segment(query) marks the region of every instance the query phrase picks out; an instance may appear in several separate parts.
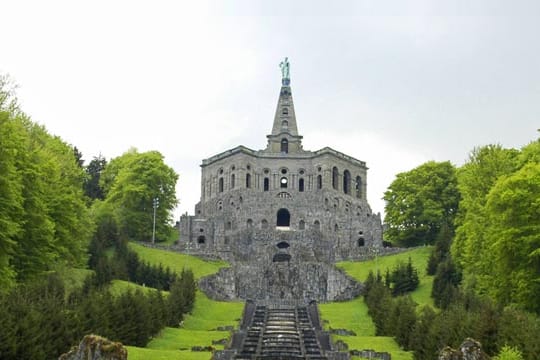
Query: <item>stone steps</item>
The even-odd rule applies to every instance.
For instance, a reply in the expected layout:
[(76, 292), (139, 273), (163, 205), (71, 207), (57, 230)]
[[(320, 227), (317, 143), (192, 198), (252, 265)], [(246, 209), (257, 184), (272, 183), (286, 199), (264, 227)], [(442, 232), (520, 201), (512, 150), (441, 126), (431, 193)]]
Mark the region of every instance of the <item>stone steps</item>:
[(246, 309), (244, 316), (251, 319), (250, 323), (243, 322), (246, 327), (242, 344), (234, 359), (241, 360), (269, 360), (294, 359), (327, 360), (320, 347), (315, 329), (310, 317), (310, 313), (306, 306), (289, 306), (280, 304), (256, 305), (253, 311), (252, 304), (250, 310)]

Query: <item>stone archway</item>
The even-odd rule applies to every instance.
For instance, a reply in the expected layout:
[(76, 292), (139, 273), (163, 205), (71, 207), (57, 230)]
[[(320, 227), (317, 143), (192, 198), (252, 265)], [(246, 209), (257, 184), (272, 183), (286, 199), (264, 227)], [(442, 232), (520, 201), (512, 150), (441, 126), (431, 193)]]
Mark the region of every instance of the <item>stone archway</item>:
[(277, 211), (277, 219), (276, 226), (279, 227), (289, 227), (290, 225), (290, 214), (288, 210), (284, 208), (281, 209)]

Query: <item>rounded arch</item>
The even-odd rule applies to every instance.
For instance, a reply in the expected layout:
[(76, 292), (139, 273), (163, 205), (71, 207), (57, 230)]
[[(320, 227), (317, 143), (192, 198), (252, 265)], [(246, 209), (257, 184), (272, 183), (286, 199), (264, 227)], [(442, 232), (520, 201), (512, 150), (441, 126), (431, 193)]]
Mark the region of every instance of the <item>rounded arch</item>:
[(261, 229), (267, 229), (268, 227), (268, 221), (265, 219), (264, 218), (261, 222)]
[(357, 176), (355, 182), (355, 186), (356, 196), (357, 198), (361, 198), (362, 196), (362, 178), (359, 176)]
[(305, 222), (304, 220), (300, 220), (299, 223), (299, 230), (305, 230)]
[(350, 194), (351, 192), (351, 173), (348, 171), (350, 170), (345, 170), (343, 176), (343, 192), (346, 194)]
[(279, 249), (285, 249), (290, 247), (289, 243), (285, 241), (282, 241), (280, 242), (276, 245)]
[(334, 166), (332, 169), (332, 185), (333, 189), (337, 190), (338, 189), (338, 185), (339, 173), (338, 168)]
[(278, 210), (277, 215), (276, 226), (281, 227), (289, 227), (290, 225), (290, 214), (288, 210), (284, 208), (282, 208)]
[(322, 189), (322, 175), (318, 175), (317, 178), (317, 188), (318, 190)]
[(200, 244), (204, 244), (206, 243), (206, 239), (204, 235), (203, 237), (202, 235), (197, 238), (197, 243)]
[(281, 141), (281, 152), (284, 153), (288, 153), (288, 140), (284, 138)]
[(365, 245), (365, 241), (363, 237), (359, 237), (361, 238), (358, 238), (357, 242), (357, 246), (360, 247), (366, 246)]
[(219, 179), (218, 190), (220, 193), (224, 191), (224, 182), (223, 177), (220, 177)]
[(313, 224), (314, 229), (316, 230), (320, 230), (320, 222), (319, 220), (315, 220)]
[(298, 188), (299, 192), (304, 192), (305, 184), (304, 180), (305, 179), (301, 178), (299, 180)]
[(253, 226), (253, 221), (252, 219), (248, 219), (246, 223), (248, 228), (252, 228)]

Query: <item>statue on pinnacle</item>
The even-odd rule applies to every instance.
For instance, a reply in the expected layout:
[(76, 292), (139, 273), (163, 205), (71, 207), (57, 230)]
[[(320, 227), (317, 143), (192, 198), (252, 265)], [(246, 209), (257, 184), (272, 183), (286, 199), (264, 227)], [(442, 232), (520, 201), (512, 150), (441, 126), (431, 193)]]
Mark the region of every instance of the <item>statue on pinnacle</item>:
[(284, 60), (279, 65), (282, 75), (282, 85), (289, 85), (290, 83), (290, 65), (286, 56)]

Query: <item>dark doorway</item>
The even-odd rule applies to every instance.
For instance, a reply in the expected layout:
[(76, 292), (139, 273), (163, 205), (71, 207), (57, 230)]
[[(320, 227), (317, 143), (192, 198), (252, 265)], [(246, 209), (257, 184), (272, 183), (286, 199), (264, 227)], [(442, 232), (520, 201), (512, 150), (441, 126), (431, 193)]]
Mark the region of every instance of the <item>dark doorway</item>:
[(276, 226), (281, 227), (286, 227), (290, 226), (290, 214), (288, 210), (286, 209), (280, 209), (277, 213), (277, 222)]
[(199, 236), (197, 240), (198, 244), (205, 244), (206, 241), (205, 236)]

